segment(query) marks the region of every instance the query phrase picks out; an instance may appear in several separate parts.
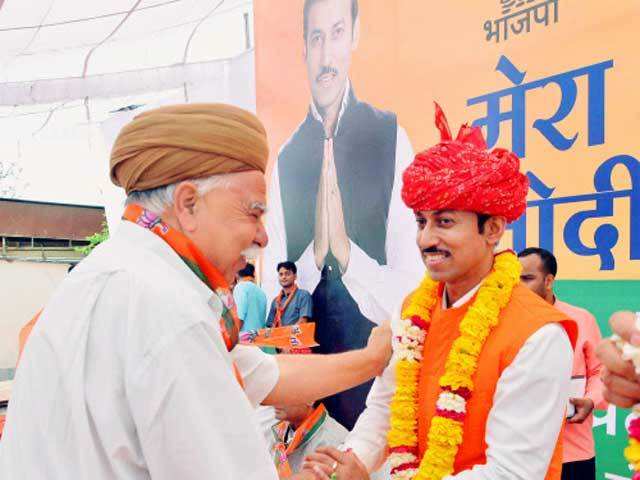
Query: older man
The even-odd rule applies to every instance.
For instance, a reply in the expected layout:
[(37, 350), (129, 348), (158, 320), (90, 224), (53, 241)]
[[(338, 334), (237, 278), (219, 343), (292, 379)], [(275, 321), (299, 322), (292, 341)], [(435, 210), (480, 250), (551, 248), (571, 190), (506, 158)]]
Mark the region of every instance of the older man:
[(111, 153), (111, 179), (128, 192), (127, 205), (118, 234), (95, 250), (64, 282), (46, 307), (32, 333), (18, 369), (0, 453), (0, 468), (3, 478), (182, 479), (277, 479), (277, 473), (253, 416), (253, 405), (302, 403), (349, 388), (374, 376), (386, 362), (388, 336), (383, 328), (373, 333), (369, 345), (361, 351), (332, 356), (303, 356), (277, 359), (250, 347), (237, 346), (239, 323), (228, 284), (245, 262), (246, 253), (268, 244), (261, 218), (265, 208), (265, 169), (268, 153), (264, 128), (252, 114), (228, 105), (200, 104), (164, 107), (141, 114), (122, 130)]
[[(528, 180), (519, 170), (519, 160), (513, 153), (499, 148), (489, 151), (479, 129), (463, 126), (454, 140), (442, 112), (437, 108), (436, 124), (441, 132), (442, 142), (417, 155), (403, 177), (402, 199), (414, 213), (417, 226), (417, 244), (428, 272), (423, 281), (407, 298), (394, 321), (394, 359), (381, 378), (376, 380), (367, 401), (367, 407), (346, 442), (371, 471), (379, 464), (388, 450), (392, 479), (471, 480), (559, 480), (562, 460), (559, 438), (568, 393), (572, 361), (572, 345), (577, 335), (576, 323), (520, 284), (520, 265), (513, 252), (494, 252), (509, 222), (515, 221), (525, 211)], [(316, 467), (331, 469), (330, 456), (321, 453), (309, 457)]]

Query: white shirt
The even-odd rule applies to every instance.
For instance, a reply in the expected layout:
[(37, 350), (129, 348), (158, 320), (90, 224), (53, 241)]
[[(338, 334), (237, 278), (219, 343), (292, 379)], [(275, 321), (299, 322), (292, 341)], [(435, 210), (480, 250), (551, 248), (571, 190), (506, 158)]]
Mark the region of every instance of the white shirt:
[[(412, 146), (404, 129), (398, 125), (396, 135), (395, 172), (389, 207), (385, 247), (387, 262), (385, 266), (368, 256), (357, 244), (350, 240), (350, 254), (348, 267), (342, 278), (343, 283), (357, 303), (362, 314), (376, 324), (389, 320), (393, 306), (399, 304), (404, 296), (419, 282), (424, 270), (413, 232), (417, 230), (414, 215), (401, 201), (402, 174), (412, 161), (414, 156)], [(298, 269), (297, 282), (301, 288), (313, 292), (320, 281), (321, 274), (316, 265), (314, 256), (313, 241), (308, 245), (299, 259), (288, 259), (285, 223), (280, 188), (277, 162), (272, 171), (269, 192), (269, 211), (266, 218), (266, 227), (269, 238), (269, 246), (264, 253), (263, 286), (269, 298), (273, 298), (280, 288), (275, 265), (285, 260), (295, 260)], [(347, 83), (336, 127), (336, 132), (340, 127), (340, 121), (346, 107), (350, 85)], [(312, 101), (311, 110), (316, 120), (323, 122)]]
[[(255, 417), (254, 407), (276, 386), (279, 372), (274, 358), (250, 347), (236, 347), (231, 355), (227, 352), (219, 330), (222, 302), (188, 268), (162, 238), (130, 222), (122, 222), (116, 235), (93, 252), (67, 277), (44, 310), (29, 339), (15, 379), (4, 435), (0, 447), (0, 477), (8, 479), (166, 479), (277, 480), (277, 475)], [(245, 379), (246, 393), (241, 389), (232, 372), (232, 355)]]
[[(445, 478), (449, 480), (544, 480), (558, 438), (569, 392), (573, 353), (569, 338), (559, 324), (547, 324), (529, 337), (512, 362), (503, 372), (498, 382), (486, 427), (487, 463)], [(389, 405), (395, 390), (395, 368), (397, 360), (394, 356), (382, 375), (376, 379), (367, 399), (367, 406), (346, 441), (346, 446), (352, 448), (369, 470), (375, 470), (382, 462), (387, 441), (386, 437), (389, 427)], [(471, 300), (479, 285), (451, 306), (458, 307)], [(400, 314), (399, 308), (392, 319), (392, 329), (397, 330)]]

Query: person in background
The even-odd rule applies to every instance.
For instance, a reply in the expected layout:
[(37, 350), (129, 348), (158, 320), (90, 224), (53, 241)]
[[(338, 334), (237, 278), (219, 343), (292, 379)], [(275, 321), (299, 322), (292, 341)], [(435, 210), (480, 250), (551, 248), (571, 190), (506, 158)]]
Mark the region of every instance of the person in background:
[(288, 261), (277, 264), (277, 270), (280, 284), (282, 288), (275, 299), (272, 302), (266, 326), (274, 328), (302, 323), (310, 321), (313, 316), (313, 304), (311, 294), (307, 291), (299, 288), (296, 282), (297, 276), (297, 268), (294, 262)]
[(338, 447), (346, 438), (348, 431), (339, 423), (330, 416), (322, 403), (318, 402), (314, 404), (288, 405), (275, 406), (275, 415), (278, 422), (271, 427), (271, 439), (270, 450), (281, 478), (285, 478), (292, 473), (300, 471), (305, 457), (321, 447), (326, 446)]
[(242, 323), (241, 331), (259, 330), (265, 327), (267, 298), (263, 290), (256, 284), (255, 273), (255, 267), (251, 264), (247, 264), (247, 266), (238, 271), (238, 281), (233, 291), (234, 300), (236, 304), (238, 315)]
[(570, 397), (570, 402), (575, 408), (575, 413), (569, 417), (563, 431), (563, 455), (562, 480), (596, 480), (595, 448), (592, 428), (593, 424), (593, 409), (607, 409), (607, 403), (604, 397), (604, 388), (600, 375), (602, 366), (594, 351), (602, 339), (596, 320), (588, 311), (558, 300), (554, 293), (554, 283), (557, 272), (557, 261), (553, 254), (545, 249), (532, 247), (521, 251), (518, 256), (522, 266), (521, 281), (535, 293), (574, 320), (578, 326), (578, 338), (574, 355), (572, 378), (572, 387), (576, 385), (576, 390), (572, 389), (572, 394), (579, 396)]

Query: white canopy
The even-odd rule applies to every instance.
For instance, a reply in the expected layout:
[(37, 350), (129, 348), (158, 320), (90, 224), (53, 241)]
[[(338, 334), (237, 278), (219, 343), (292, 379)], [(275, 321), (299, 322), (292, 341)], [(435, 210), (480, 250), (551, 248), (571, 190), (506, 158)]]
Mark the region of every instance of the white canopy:
[(16, 186), (17, 197), (71, 203), (104, 204), (105, 177), (108, 152), (103, 140), (103, 122), (116, 116), (127, 119), (133, 110), (168, 103), (202, 101), (222, 101), (255, 110), (255, 85), (252, 43), (253, 8), (251, 0), (111, 0), (107, 2), (95, 0), (0, 0), (0, 162), (16, 163), (22, 170)]

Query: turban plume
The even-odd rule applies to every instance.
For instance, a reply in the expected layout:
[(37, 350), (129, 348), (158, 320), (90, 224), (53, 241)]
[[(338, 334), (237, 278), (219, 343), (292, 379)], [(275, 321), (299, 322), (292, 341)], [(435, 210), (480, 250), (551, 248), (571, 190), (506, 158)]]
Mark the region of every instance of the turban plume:
[(221, 104), (184, 104), (163, 107), (141, 113), (122, 129), (113, 146), (110, 162), (110, 175), (113, 183), (124, 188), (127, 193), (165, 186), (182, 180), (207, 177), (212, 175), (257, 170), (265, 173), (268, 156), (268, 148), (265, 129), (256, 116), (237, 107)]
[(500, 147), (489, 151), (481, 131), (478, 127), (462, 126), (455, 140), (452, 138), (446, 117), (440, 107), (436, 104), (436, 125), (441, 135), (441, 142), (425, 151), (418, 153), (410, 166), (404, 171), (403, 178), (402, 199), (407, 206), (415, 211), (450, 210), (461, 210), (496, 216), (504, 216), (509, 223), (514, 221), (525, 211), (528, 186), (528, 178), (519, 171), (520, 159), (513, 153)]

